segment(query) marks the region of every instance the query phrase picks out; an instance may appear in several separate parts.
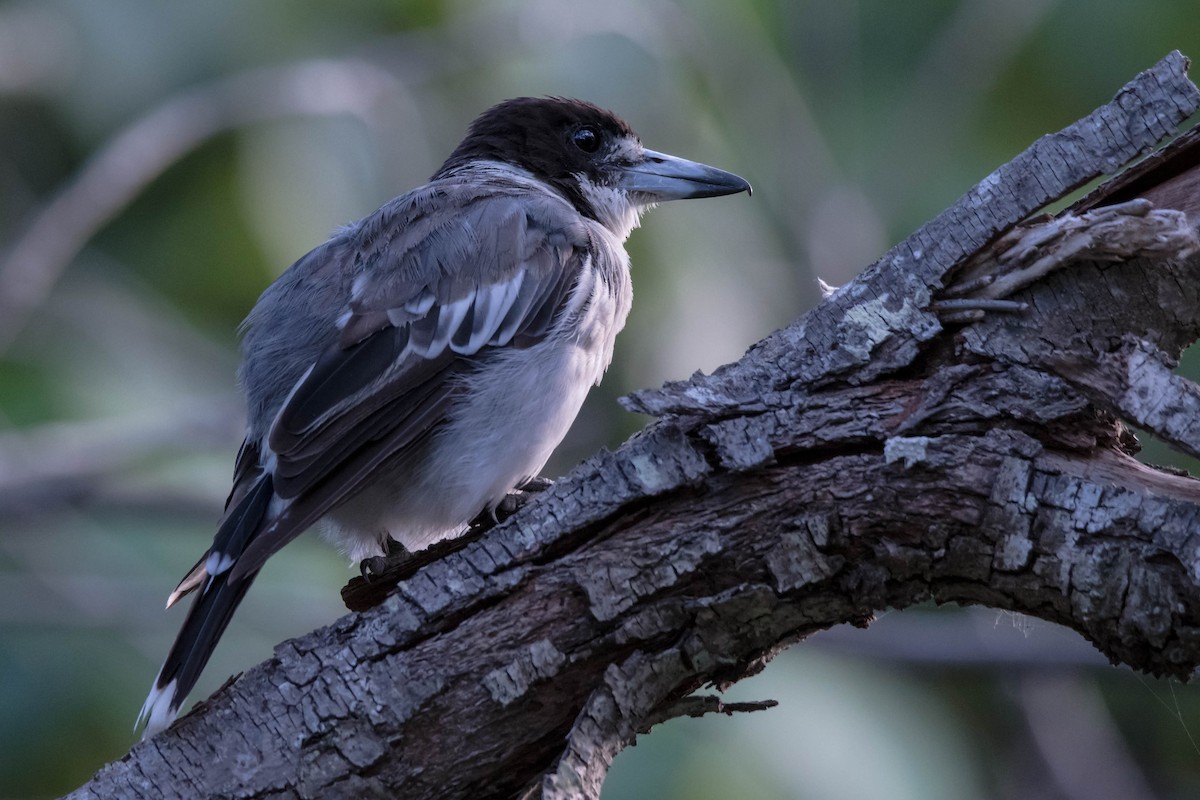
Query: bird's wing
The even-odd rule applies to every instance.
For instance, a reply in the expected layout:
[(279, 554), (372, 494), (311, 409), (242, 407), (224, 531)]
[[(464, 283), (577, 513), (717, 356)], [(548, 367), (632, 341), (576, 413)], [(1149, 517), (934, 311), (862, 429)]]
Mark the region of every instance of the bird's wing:
[(387, 241), (365, 241), (357, 257), (367, 254), (340, 322), (340, 340), (317, 359), (292, 390), (265, 437), (266, 448), (274, 458), (270, 477), (274, 493), (288, 506), (260, 531), (236, 524), (215, 541), (208, 562), (220, 567), (212, 552), (232, 556), (233, 578), (254, 572), (281, 546), (362, 487), (379, 464), (399, 458), (441, 423), (464, 387), (463, 378), (497, 347), (528, 347), (544, 340), (565, 305), (593, 246), (586, 226), (558, 199), (492, 195), (475, 198), (453, 213), (430, 214), (407, 220), (402, 229), (374, 231)]

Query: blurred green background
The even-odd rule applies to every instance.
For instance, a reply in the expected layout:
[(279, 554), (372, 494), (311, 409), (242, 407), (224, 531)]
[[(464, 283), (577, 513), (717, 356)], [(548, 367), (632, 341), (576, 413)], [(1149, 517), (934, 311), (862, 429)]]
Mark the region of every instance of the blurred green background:
[[(210, 540), (240, 439), (241, 407), (234, 386), (238, 323), (274, 276), (335, 229), (430, 176), (477, 112), (506, 96), (555, 94), (588, 98), (628, 118), (649, 146), (737, 171), (755, 184), (755, 196), (672, 205), (654, 211), (631, 240), (637, 301), (611, 370), (548, 472), (557, 475), (600, 446), (614, 446), (645, 422), (615, 405), (617, 395), (720, 365), (817, 302), (816, 276), (840, 284), (1035, 138), (1080, 118), (1173, 48), (1200, 57), (1200, 9), (1194, 0), (1131, 3), (1114, 0), (843, 0), (388, 1), (155, 3), (145, 0), (34, 0), (0, 3), (0, 799), (53, 796), (74, 788), (132, 744), (134, 716), (183, 615), (161, 611), (164, 598)], [(617, 758), (605, 798), (1090, 798), (1194, 798), (1200, 796), (1200, 693), (1110, 667), (1080, 638), (1046, 623), (986, 610), (921, 609), (885, 614), (869, 631), (832, 630), (794, 648), (730, 696), (781, 701), (779, 708), (746, 716), (670, 722)], [(275, 643), (337, 618), (347, 563), (314, 537), (303, 537), (266, 567), (192, 697), (198, 700), (234, 673), (268, 657)]]

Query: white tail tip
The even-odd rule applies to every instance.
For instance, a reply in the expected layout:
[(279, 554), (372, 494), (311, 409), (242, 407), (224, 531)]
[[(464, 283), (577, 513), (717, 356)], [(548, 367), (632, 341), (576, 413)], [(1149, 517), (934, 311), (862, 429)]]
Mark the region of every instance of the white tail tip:
[(142, 739), (147, 739), (169, 726), (176, 716), (178, 709), (177, 702), (175, 698), (176, 680), (172, 680), (168, 685), (160, 689), (156, 686), (152, 689), (143, 705), (134, 728), (146, 721), (146, 726), (143, 732)]

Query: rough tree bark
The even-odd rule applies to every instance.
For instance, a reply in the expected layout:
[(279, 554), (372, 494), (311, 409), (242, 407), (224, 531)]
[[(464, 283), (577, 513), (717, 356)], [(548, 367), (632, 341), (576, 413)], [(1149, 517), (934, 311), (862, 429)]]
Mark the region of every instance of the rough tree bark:
[(1071, 626), (1113, 660), (1150, 673), (1187, 679), (1200, 664), (1200, 481), (1134, 461), (1130, 422), (1189, 454), (1200, 455), (1200, 390), (1171, 371), (1183, 349), (1200, 335), (1200, 260), (1188, 215), (1198, 212), (1188, 184), (1200, 150), (1190, 134), (1053, 219), (1030, 216), (1095, 177), (1113, 173), (1154, 147), (1200, 106), (1200, 92), (1186, 79), (1187, 60), (1175, 52), (1123, 88), (1112, 102), (1055, 135), (1044, 137), (797, 322), (757, 344), (735, 365), (626, 399), (627, 407), (659, 418), (616, 452), (596, 455), (509, 521), (412, 570), (380, 604), (276, 648), (274, 657), (234, 680), (167, 731), (104, 768), (72, 797), (595, 797), (614, 755), (657, 720), (720, 708), (690, 693), (752, 674), (782, 648), (837, 623), (868, 624), (874, 612), (926, 601), (992, 605)]

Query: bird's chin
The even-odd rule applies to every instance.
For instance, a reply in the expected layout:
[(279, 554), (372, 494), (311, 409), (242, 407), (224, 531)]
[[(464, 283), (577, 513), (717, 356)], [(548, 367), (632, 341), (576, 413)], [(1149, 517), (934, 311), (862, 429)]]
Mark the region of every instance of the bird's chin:
[(631, 231), (639, 226), (641, 214), (657, 203), (649, 197), (627, 191), (619, 187), (600, 185), (589, 180), (584, 176), (580, 176), (580, 185), (584, 196), (594, 213), (597, 220), (606, 228), (623, 241), (630, 235)]

